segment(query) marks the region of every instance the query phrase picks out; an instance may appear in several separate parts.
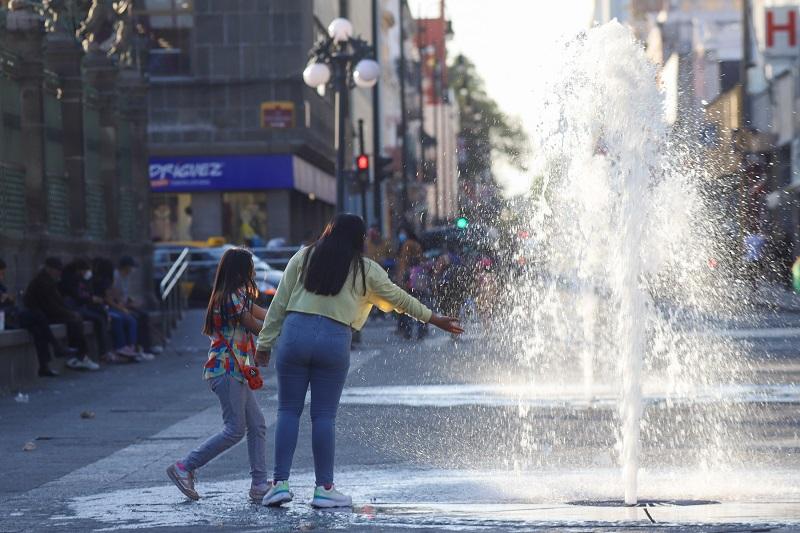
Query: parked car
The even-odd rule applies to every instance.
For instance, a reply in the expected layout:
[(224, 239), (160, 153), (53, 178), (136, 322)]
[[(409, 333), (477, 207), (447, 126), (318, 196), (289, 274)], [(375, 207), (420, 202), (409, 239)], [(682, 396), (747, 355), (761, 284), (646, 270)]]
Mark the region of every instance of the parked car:
[[(191, 242), (187, 243), (157, 243), (153, 252), (154, 278), (157, 287), (163, 277), (185, 248), (189, 248), (189, 265), (182, 279), (182, 289), (187, 297), (190, 306), (205, 306), (210, 296), (213, 285), (216, 269), (225, 251), (233, 246), (228, 244), (219, 246), (208, 246), (203, 243)], [(253, 259), (259, 296), (256, 303), (262, 306), (268, 306), (271, 302), (283, 274), (282, 270), (274, 269), (265, 261), (254, 255)]]

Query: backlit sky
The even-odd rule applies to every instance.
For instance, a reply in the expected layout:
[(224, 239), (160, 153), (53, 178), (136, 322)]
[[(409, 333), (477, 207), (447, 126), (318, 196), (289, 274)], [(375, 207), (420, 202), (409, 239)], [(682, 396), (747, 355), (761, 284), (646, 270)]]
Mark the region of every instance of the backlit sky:
[[(507, 114), (518, 116), (524, 122), (534, 123), (536, 108), (531, 101), (537, 72), (548, 71), (547, 65), (559, 57), (554, 50), (556, 42), (564, 35), (573, 35), (589, 26), (594, 2), (586, 0), (447, 0), (446, 13), (453, 23), (454, 35), (449, 47), (450, 56), (461, 51), (472, 60), (485, 80), (488, 92)], [(528, 190), (530, 178), (505, 165), (499, 164), (495, 166), (495, 173), (510, 195)], [(439, 0), (408, 0), (414, 16), (438, 16)]]

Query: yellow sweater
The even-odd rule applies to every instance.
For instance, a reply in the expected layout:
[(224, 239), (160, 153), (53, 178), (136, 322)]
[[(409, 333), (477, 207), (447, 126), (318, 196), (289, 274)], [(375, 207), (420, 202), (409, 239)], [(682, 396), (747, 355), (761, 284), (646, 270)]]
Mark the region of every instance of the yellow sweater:
[(285, 316), (287, 312), (298, 312), (325, 316), (358, 330), (362, 328), (366, 321), (373, 305), (386, 312), (393, 310), (407, 314), (423, 322), (428, 322), (432, 314), (431, 310), (390, 281), (388, 275), (382, 267), (370, 259), (364, 259), (367, 291), (364, 295), (360, 271), (354, 289), (353, 282), (354, 271), (350, 272), (341, 291), (334, 296), (324, 296), (307, 291), (300, 279), (306, 248), (294, 255), (288, 263), (276, 294), (268, 310), (264, 324), (258, 338), (258, 351), (271, 349), (280, 332)]

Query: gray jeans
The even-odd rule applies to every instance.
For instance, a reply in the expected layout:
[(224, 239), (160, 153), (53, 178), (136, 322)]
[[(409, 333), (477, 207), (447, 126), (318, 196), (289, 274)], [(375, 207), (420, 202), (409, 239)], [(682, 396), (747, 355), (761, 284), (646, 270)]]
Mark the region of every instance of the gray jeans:
[(250, 472), (254, 485), (267, 482), (266, 461), (266, 424), (261, 410), (257, 403), (253, 392), (247, 385), (226, 374), (209, 380), (209, 386), (218, 397), (221, 406), (224, 426), (223, 430), (206, 441), (198, 448), (191, 452), (182, 462), (185, 469), (191, 471), (201, 467), (240, 441), (247, 434), (247, 439), (249, 460), (251, 468)]

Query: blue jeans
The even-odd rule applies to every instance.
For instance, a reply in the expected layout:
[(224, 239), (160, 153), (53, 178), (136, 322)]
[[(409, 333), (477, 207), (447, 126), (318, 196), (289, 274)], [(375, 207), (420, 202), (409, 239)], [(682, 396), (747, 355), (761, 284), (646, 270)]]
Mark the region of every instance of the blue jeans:
[(127, 314), (114, 309), (109, 311), (109, 316), (111, 320), (111, 328), (113, 347), (116, 351), (125, 346), (131, 345), (135, 346), (137, 343), (137, 322), (135, 317), (129, 313)]
[(288, 480), (297, 442), (300, 417), (304, 407), (306, 393), (310, 385), (311, 393), (312, 448), (317, 486), (333, 484), (333, 476), (335, 445), (335, 420), (340, 398), (348, 372), (350, 359), (351, 330), (349, 326), (319, 315), (299, 313), (289, 313), (284, 322), (275, 350), (275, 359), (278, 382), (278, 414), (275, 435), (275, 458), (274, 481)]
[(190, 453), (182, 462), (185, 469), (193, 471), (201, 467), (240, 441), (246, 433), (251, 476), (253, 484), (262, 484), (267, 481), (266, 462), (266, 425), (264, 417), (253, 392), (246, 384), (228, 374), (208, 380), (210, 388), (218, 397), (221, 406), (224, 427), (222, 431), (206, 440), (201, 446)]

